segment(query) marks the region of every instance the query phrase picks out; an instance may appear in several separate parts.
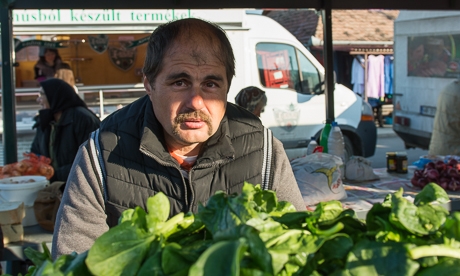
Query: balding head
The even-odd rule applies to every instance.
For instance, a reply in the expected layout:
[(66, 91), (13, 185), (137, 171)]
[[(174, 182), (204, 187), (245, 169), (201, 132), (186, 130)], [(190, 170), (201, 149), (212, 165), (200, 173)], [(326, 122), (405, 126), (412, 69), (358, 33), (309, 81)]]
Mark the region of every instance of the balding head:
[(230, 88), (231, 81), (235, 73), (235, 62), (232, 48), (228, 39), (225, 33), (219, 26), (199, 19), (190, 18), (170, 22), (160, 26), (154, 31), (150, 37), (143, 69), (143, 71), (150, 84), (154, 82), (157, 75), (161, 70), (163, 60), (170, 55), (174, 55), (178, 44), (190, 46), (191, 53), (198, 63), (206, 64), (206, 56), (210, 53), (203, 53), (203, 46), (207, 46), (207, 52), (212, 45), (212, 55), (220, 60), (226, 69), (228, 84)]

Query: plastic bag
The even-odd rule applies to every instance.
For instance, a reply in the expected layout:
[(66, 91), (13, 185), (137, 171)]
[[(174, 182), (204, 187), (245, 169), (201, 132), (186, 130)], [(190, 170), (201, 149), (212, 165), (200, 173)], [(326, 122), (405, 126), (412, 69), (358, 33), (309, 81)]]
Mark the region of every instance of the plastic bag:
[(295, 177), (303, 198), (306, 205), (314, 205), (320, 202), (332, 200), (339, 200), (347, 198), (347, 195), (343, 186), (340, 168), (343, 163), (340, 157), (337, 156), (319, 152), (292, 160), (291, 164)]
[(51, 165), (51, 159), (47, 157), (43, 156), (38, 156), (33, 153), (23, 153), (24, 159), (18, 162), (9, 164), (3, 166), (0, 175), (0, 179), (10, 177), (17, 176), (34, 175), (38, 175), (45, 176), (49, 180), (54, 174), (54, 170)]
[(379, 177), (373, 172), (373, 168), (371, 166), (371, 162), (365, 158), (360, 156), (352, 156), (346, 164), (345, 175), (346, 180), (359, 181), (366, 181), (379, 179)]

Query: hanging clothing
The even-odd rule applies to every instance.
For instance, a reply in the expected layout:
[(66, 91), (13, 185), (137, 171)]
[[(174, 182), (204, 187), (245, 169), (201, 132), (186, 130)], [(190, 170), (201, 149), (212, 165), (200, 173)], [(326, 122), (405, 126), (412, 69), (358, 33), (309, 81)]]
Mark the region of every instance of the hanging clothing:
[(364, 59), (360, 56), (356, 56), (353, 60), (352, 66), (351, 81), (351, 82), (353, 86), (353, 91), (359, 95), (362, 95), (364, 92)]
[(369, 55), (368, 58), (368, 75), (366, 83), (366, 91), (367, 97), (377, 98), (378, 99), (385, 96), (384, 73), (384, 56), (382, 55), (377, 56)]
[(385, 85), (385, 89), (384, 90), (386, 95), (392, 95), (393, 93), (393, 87), (394, 71), (394, 67), (393, 62), (394, 58), (393, 55), (386, 55), (384, 59), (384, 74), (385, 82), (384, 80)]

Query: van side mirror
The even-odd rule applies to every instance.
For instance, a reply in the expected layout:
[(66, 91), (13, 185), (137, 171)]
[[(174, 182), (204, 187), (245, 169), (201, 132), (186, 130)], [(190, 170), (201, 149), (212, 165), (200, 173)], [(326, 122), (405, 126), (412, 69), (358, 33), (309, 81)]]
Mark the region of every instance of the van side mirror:
[[(317, 85), (316, 85), (314, 90), (314, 94), (319, 95), (324, 93), (325, 91), (325, 75), (319, 74), (318, 73), (320, 81)], [(333, 73), (334, 79), (334, 84), (335, 84), (337, 79), (335, 70)]]

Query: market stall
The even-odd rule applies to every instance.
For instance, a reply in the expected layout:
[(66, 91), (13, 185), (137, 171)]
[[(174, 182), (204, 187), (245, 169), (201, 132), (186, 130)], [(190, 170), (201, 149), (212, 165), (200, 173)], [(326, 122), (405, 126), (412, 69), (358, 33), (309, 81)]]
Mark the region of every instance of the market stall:
[[(136, 254), (147, 254), (143, 250), (133, 255), (130, 250), (138, 251), (133, 246), (141, 246), (141, 240), (147, 239), (149, 243), (158, 241), (155, 237), (165, 235), (164, 238), (169, 240), (163, 252), (163, 258), (169, 254), (173, 254), (162, 265), (163, 271), (176, 272), (190, 269), (189, 275), (194, 275), (191, 271), (203, 273), (208, 276), (211, 270), (227, 266), (229, 262), (221, 263), (220, 261), (223, 254), (229, 257), (240, 270), (249, 261), (260, 262), (250, 258), (239, 263), (240, 258), (237, 253), (232, 251), (233, 238), (243, 243), (245, 239), (255, 239), (256, 232), (251, 233), (249, 226), (257, 228), (260, 232), (269, 231), (264, 234), (260, 234), (270, 255), (265, 255), (265, 262), (271, 262), (271, 258), (279, 254), (294, 257), (299, 252), (312, 250), (311, 254), (318, 256), (321, 251), (320, 247), (329, 240), (338, 242), (337, 237), (352, 235), (349, 231), (355, 232), (366, 231), (366, 224), (370, 223), (367, 213), (376, 211), (371, 209), (376, 205), (383, 206), (384, 199), (389, 194), (406, 204), (411, 204), (408, 209), (419, 208), (414, 205), (414, 199), (425, 200), (420, 198), (421, 189), (413, 186), (410, 181), (414, 174), (415, 167), (410, 166), (407, 173), (388, 173), (386, 167), (372, 170), (380, 179), (369, 181), (344, 181), (347, 198), (340, 201), (340, 205), (336, 205), (333, 201), (323, 202), (315, 206), (309, 206), (309, 212), (302, 212), (292, 213), (288, 206), (278, 203), (266, 204), (274, 199), (272, 192), (246, 187), (241, 196), (216, 196), (210, 199), (207, 207), (202, 209), (196, 214), (181, 214), (161, 223), (153, 232), (141, 234), (143, 230), (134, 235), (134, 232), (126, 237), (126, 231), (143, 228), (143, 223), (135, 222), (138, 218), (127, 214), (122, 219), (124, 227), (120, 225), (112, 229), (101, 237), (92, 248), (89, 253), (69, 256), (55, 262), (55, 269), (85, 265), (89, 267), (92, 273), (96, 275), (105, 275), (114, 269), (122, 269), (126, 266), (133, 271), (141, 269), (138, 275), (152, 272), (144, 267), (149, 262), (143, 261), (141, 267), (128, 265), (127, 261), (115, 266), (108, 256), (114, 256), (116, 262), (121, 263), (124, 258), (131, 259), (137, 263)], [(52, 232), (47, 232), (38, 226), (24, 227), (25, 234), (23, 241), (6, 244), (3, 252), (4, 260), (8, 261), (7, 271), (13, 274), (21, 270), (20, 261), (30, 257), (30, 249), (36, 250), (36, 254), (41, 254), (45, 260), (48, 256), (41, 244), (45, 244), (51, 250)], [(370, 264), (361, 263), (362, 268), (345, 265), (346, 270), (362, 272), (366, 269), (381, 269), (393, 261), (387, 254), (374, 256)], [(204, 243), (200, 246), (213, 248), (209, 254), (195, 252), (193, 256), (187, 256), (191, 252), (188, 243), (202, 239), (209, 240), (203, 234), (204, 229), (201, 223), (205, 225), (206, 231), (217, 238), (208, 241), (215, 245)], [(460, 210), (460, 192), (447, 192), (449, 198), (448, 202), (438, 197), (442, 207), (449, 211), (455, 211)], [(280, 223), (288, 227), (287, 232), (278, 237), (279, 242), (270, 241), (269, 236), (282, 234), (276, 231), (268, 234), (274, 226), (260, 226), (272, 220), (267, 219), (267, 215), (273, 218), (273, 223)], [(405, 271), (402, 275), (410, 275), (419, 268), (415, 261), (419, 256), (412, 260), (403, 253), (399, 252), (402, 263), (407, 262), (413, 267)], [(273, 265), (273, 270), (266, 271), (270, 274), (287, 270), (291, 263), (287, 259), (283, 261), (284, 265)], [(374, 241), (372, 246), (387, 246), (386, 250), (395, 254), (400, 249), (396, 243), (391, 247), (383, 243)], [(411, 256), (418, 256), (417, 254), (428, 257), (434, 255), (417, 248), (410, 252)], [(300, 260), (295, 269), (306, 271), (314, 268)], [(152, 203), (148, 206), (167, 206), (167, 199), (155, 197), (160, 202)], [(108, 245), (113, 243), (115, 236), (118, 243), (128, 243), (117, 250)], [(227, 240), (229, 248), (220, 250), (213, 247)], [(288, 250), (281, 241), (293, 234), (302, 236), (292, 237), (285, 241), (292, 248)], [(428, 231), (424, 234), (419, 234), (421, 239), (431, 239), (429, 235), (435, 235)], [(315, 268), (322, 272), (328, 269), (339, 269), (335, 267), (319, 266)], [(251, 211), (251, 204), (246, 205), (253, 200), (259, 207)], [(226, 275), (241, 275), (240, 272), (231, 271)], [(250, 248), (258, 242), (252, 241), (248, 253), (255, 254)], [(232, 219), (224, 214), (234, 212), (235, 217)], [(167, 209), (153, 213), (161, 218), (161, 213), (166, 211)], [(258, 221), (256, 224), (244, 216), (252, 217)], [(179, 267), (172, 265), (171, 260), (180, 263)], [(401, 188), (405, 191), (400, 195), (395, 194)], [(223, 236), (219, 231), (228, 231), (234, 229)], [(42, 270), (36, 275), (49, 275)], [(304, 226), (300, 226), (303, 220), (309, 222)], [(298, 244), (304, 238), (305, 246)], [(380, 264), (375, 258), (384, 258)], [(314, 242), (311, 238), (324, 240)], [(259, 198), (264, 198), (261, 202), (254, 198)], [(312, 259), (307, 262), (315, 262), (318, 260)], [(395, 271), (390, 268), (384, 268), (388, 271)], [(263, 217), (265, 222), (257, 220)], [(130, 239), (139, 239), (138, 243)], [(169, 225), (177, 222), (177, 226)], [(256, 194), (266, 194), (260, 197)], [(184, 257), (192, 259), (185, 261)], [(359, 220), (352, 218), (356, 215)], [(441, 230), (445, 226), (438, 226)], [(264, 245), (259, 244), (257, 249)], [(311, 242), (316, 244), (313, 248)], [(240, 212), (247, 213), (243, 216)], [(40, 266), (50, 265), (45, 263)], [(358, 239), (359, 235), (352, 239)], [(367, 250), (367, 244), (363, 250)], [(359, 255), (357, 261), (361, 261)], [(237, 204), (240, 208), (235, 209)], [(82, 259), (87, 261), (82, 263)], [(447, 216), (446, 212), (443, 216)]]
[[(410, 166), (407, 174), (388, 173), (386, 168), (374, 169), (374, 173), (379, 176), (378, 180), (367, 181), (359, 183), (355, 182), (345, 182), (345, 189), (347, 193), (347, 199), (342, 200), (344, 207), (352, 209), (356, 211), (357, 216), (364, 219), (368, 211), (372, 208), (373, 204), (382, 202), (387, 194), (396, 192), (401, 188), (403, 188), (405, 197), (412, 201), (421, 189), (412, 185), (411, 182), (416, 167)], [(447, 191), (450, 201), (442, 205), (447, 209), (450, 211), (460, 211), (460, 192)]]

